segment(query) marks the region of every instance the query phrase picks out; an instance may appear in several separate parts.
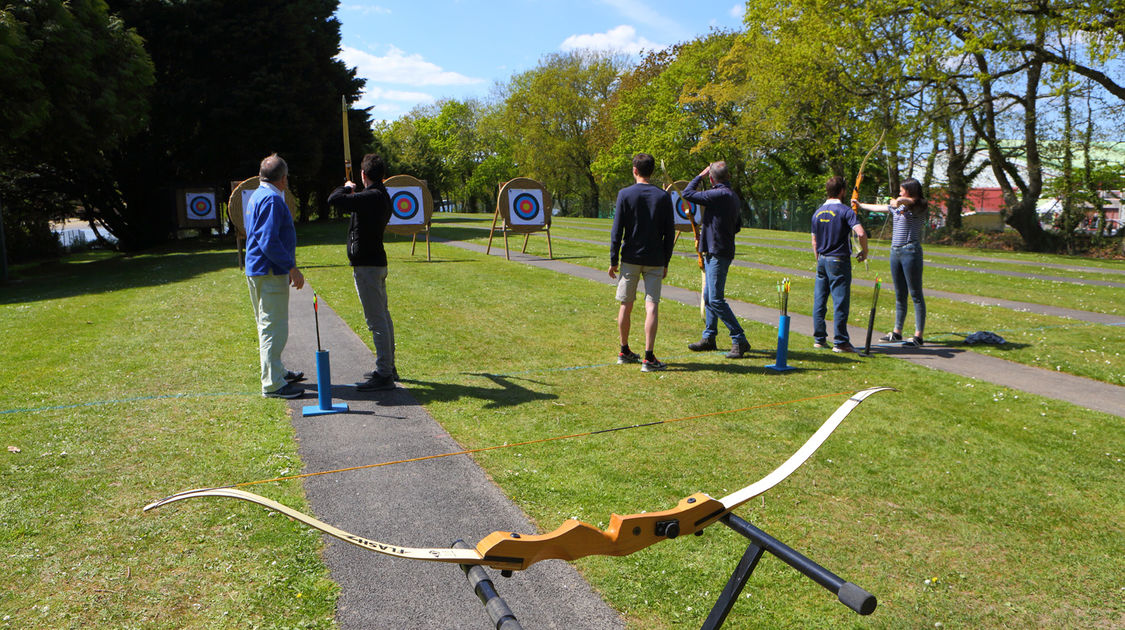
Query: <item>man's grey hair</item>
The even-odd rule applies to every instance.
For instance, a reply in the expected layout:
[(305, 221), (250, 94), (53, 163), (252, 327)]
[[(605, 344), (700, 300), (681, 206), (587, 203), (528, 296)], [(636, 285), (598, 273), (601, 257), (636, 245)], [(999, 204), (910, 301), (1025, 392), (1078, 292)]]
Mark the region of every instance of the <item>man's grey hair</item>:
[(709, 172), (714, 181), (719, 182), (729, 183), (730, 179), (730, 174), (725, 161), (719, 161), (711, 163)]
[(286, 161), (275, 153), (263, 159), (261, 163), (259, 176), (262, 181), (273, 183), (278, 182), (288, 174), (288, 169)]

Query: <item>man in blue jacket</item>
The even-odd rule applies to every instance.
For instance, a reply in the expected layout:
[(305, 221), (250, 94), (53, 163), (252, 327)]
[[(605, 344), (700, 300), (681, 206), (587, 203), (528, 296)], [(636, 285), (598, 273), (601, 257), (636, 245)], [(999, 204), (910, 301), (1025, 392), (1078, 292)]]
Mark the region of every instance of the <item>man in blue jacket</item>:
[(658, 324), (658, 305), (660, 300), (662, 281), (667, 274), (668, 265), (674, 248), (675, 236), (673, 209), (670, 196), (662, 189), (648, 181), (654, 172), (655, 160), (651, 155), (640, 153), (633, 157), (634, 184), (621, 190), (617, 198), (611, 237), (610, 267), (607, 272), (611, 278), (617, 278), (619, 258), (621, 263), (616, 298), (620, 305), (618, 319), (620, 341), (619, 364), (636, 363), (642, 359), (628, 347), (632, 311), (639, 279), (644, 277), (646, 314), (645, 323), (645, 354), (641, 369), (646, 372), (666, 369), (666, 365), (654, 356), (654, 347)]
[(299, 398), (305, 390), (293, 383), (303, 379), (303, 374), (288, 371), (283, 366), (281, 358), (288, 336), (289, 285), (299, 290), (304, 286), (304, 278), (295, 261), (296, 235), (291, 213), (284, 199), (284, 192), (288, 186), (287, 164), (276, 153), (261, 161), (258, 188), (254, 191), (244, 212), (244, 226), (246, 233), (245, 271), (258, 330), (262, 390), (263, 396), (279, 398)]
[[(701, 341), (690, 343), (688, 347), (693, 351), (709, 351), (717, 349), (716, 339), (720, 319), (728, 329), (732, 340), (731, 349), (725, 356), (729, 358), (742, 358), (750, 348), (747, 338), (725, 298), (725, 284), (729, 267), (735, 255), (735, 235), (741, 228), (740, 199), (730, 185), (730, 176), (725, 162), (719, 161), (711, 164), (694, 177), (680, 195), (685, 200), (704, 207), (700, 228), (699, 247), (704, 259), (705, 285), (704, 289), (705, 323)], [(696, 190), (705, 176), (709, 177), (711, 188), (705, 191)]]

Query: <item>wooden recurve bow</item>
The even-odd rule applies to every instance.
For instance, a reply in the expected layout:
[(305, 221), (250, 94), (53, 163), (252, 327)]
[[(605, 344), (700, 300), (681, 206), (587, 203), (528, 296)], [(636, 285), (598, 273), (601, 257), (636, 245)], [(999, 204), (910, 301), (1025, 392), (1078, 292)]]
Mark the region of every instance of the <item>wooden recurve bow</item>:
[(482, 539), (474, 548), (466, 549), (409, 547), (373, 540), (345, 531), (265, 497), (234, 488), (220, 488), (193, 490), (173, 495), (144, 507), (147, 511), (186, 499), (206, 497), (227, 497), (255, 503), (281, 513), (343, 541), (384, 555), (407, 559), (470, 565), (484, 565), (503, 571), (522, 570), (537, 562), (550, 559), (573, 560), (592, 555), (626, 556), (664, 540), (701, 531), (735, 509), (779, 484), (805, 463), (855, 408), (872, 394), (893, 388), (875, 387), (857, 392), (841, 405), (803, 445), (781, 465), (761, 479), (721, 499), (715, 499), (702, 492), (685, 497), (672, 509), (621, 516), (613, 513), (608, 528), (604, 530), (571, 518), (554, 531), (544, 534), (523, 534), (506, 531), (496, 531)]

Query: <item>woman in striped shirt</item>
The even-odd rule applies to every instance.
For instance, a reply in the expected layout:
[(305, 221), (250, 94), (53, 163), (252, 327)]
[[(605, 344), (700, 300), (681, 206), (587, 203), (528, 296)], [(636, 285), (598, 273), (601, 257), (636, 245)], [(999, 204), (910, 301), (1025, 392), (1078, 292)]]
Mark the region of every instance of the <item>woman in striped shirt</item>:
[(902, 332), (906, 314), (908, 293), (914, 304), (915, 328), (913, 337), (903, 342), (904, 346), (922, 346), (926, 312), (922, 286), (923, 253), (921, 243), (923, 229), (926, 223), (928, 204), (924, 198), (921, 185), (916, 179), (909, 178), (901, 183), (899, 198), (893, 200), (886, 206), (875, 204), (855, 204), (870, 212), (888, 210), (893, 218), (893, 228), (890, 264), (896, 298), (895, 324), (893, 330), (884, 337), (882, 341), (903, 341)]

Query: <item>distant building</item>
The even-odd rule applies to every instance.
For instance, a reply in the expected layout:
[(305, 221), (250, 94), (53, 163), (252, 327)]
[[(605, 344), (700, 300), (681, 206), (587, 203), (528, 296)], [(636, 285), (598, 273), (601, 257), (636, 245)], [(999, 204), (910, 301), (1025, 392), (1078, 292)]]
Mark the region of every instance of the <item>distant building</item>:
[[(974, 179), (967, 193), (963, 210), (963, 219), (977, 215), (999, 215), (1004, 206), (1003, 190), (990, 168), (986, 167)], [(1113, 232), (1120, 229), (1125, 221), (1122, 208), (1122, 190), (1100, 192), (1104, 203), (1108, 231)], [(1125, 142), (1099, 143), (1092, 152), (1091, 159), (1096, 162), (1125, 165)], [(1059, 200), (1043, 196), (1038, 205), (1041, 222), (1046, 227), (1052, 225), (1054, 217), (1061, 211), (1062, 204)], [(943, 154), (935, 158), (933, 187), (945, 186), (944, 176), (948, 161)], [(1061, 176), (1061, 165), (1045, 157), (1042, 169), (1044, 183)], [(981, 217), (968, 221), (973, 227), (1003, 229), (1003, 222), (994, 217)], [(932, 219), (935, 226), (945, 225), (946, 205), (939, 201), (933, 205), (940, 212)], [(1098, 213), (1092, 205), (1087, 212), (1087, 218), (1084, 224), (1089, 229), (1097, 229)], [(1026, 164), (1018, 159), (1014, 161), (1021, 178), (1027, 180)], [(972, 167), (978, 166), (988, 158), (982, 151), (974, 161)], [(914, 174), (924, 170), (924, 165), (916, 164), (913, 169)]]

